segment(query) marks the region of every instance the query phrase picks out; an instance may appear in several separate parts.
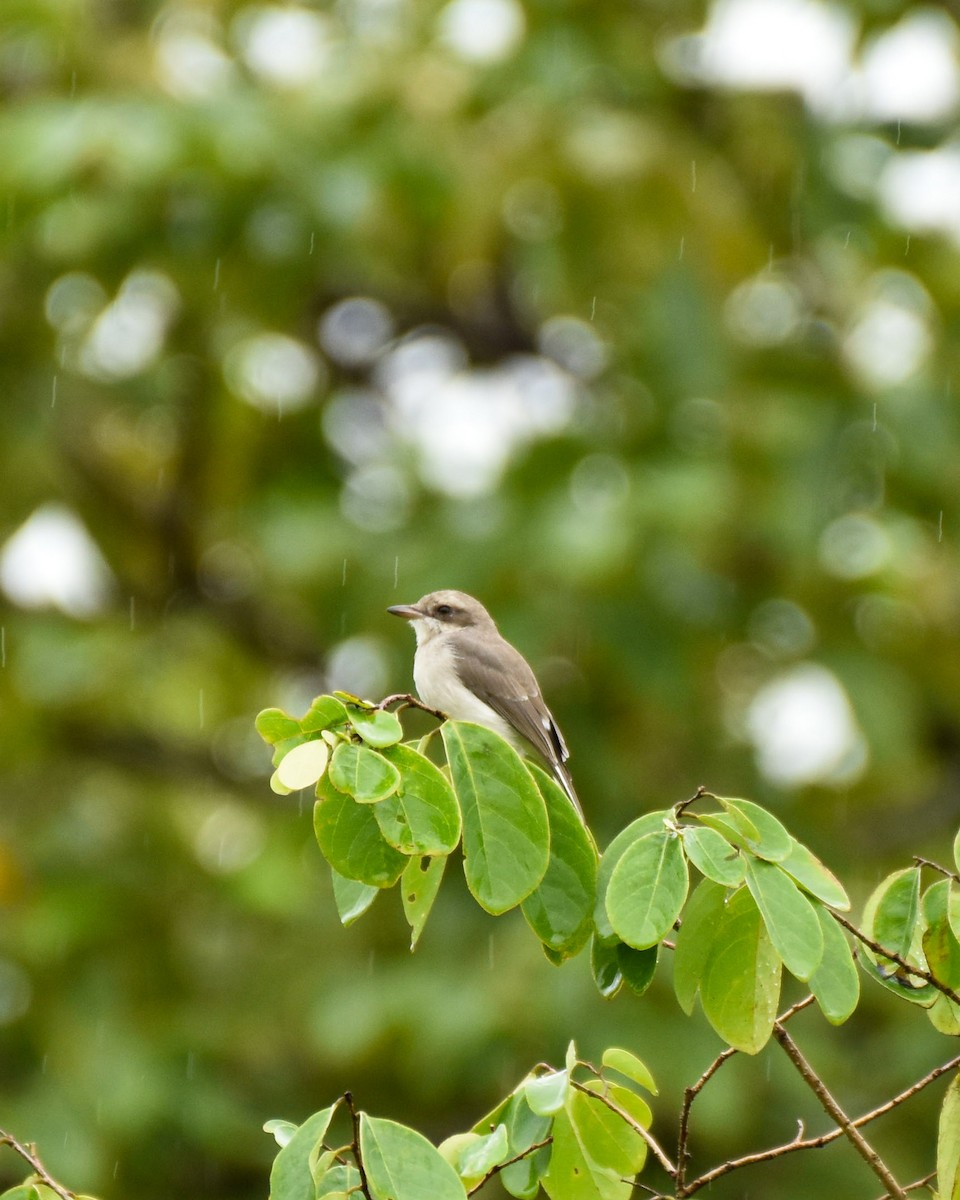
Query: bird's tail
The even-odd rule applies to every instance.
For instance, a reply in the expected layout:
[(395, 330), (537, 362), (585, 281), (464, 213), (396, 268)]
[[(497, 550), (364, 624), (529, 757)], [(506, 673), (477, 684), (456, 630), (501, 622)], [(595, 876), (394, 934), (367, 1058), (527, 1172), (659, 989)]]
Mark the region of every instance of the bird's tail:
[(565, 763), (559, 760), (550, 764), (555, 778), (560, 785), (583, 823), (586, 824), (583, 811), (575, 790), (570, 772)]

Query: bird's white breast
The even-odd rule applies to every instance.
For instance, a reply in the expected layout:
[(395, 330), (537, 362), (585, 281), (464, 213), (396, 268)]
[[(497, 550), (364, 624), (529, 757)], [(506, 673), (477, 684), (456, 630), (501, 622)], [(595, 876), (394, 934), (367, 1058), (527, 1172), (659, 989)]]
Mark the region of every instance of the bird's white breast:
[(414, 659), (414, 681), (421, 700), (430, 707), (439, 709), (455, 720), (471, 721), (491, 729), (514, 745), (519, 743), (514, 729), (490, 707), (463, 685), (458, 675), (454, 650), (446, 638), (439, 636), (420, 641)]

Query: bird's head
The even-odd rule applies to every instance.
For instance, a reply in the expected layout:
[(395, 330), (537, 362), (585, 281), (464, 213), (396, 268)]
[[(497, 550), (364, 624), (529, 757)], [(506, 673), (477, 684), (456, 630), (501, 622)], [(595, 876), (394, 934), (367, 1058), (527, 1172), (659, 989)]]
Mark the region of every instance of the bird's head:
[(495, 628), (494, 622), (480, 602), (467, 594), (456, 590), (446, 589), (427, 594), (414, 604), (390, 606), (386, 611), (410, 621), (414, 628), (419, 644), (448, 630), (471, 627)]

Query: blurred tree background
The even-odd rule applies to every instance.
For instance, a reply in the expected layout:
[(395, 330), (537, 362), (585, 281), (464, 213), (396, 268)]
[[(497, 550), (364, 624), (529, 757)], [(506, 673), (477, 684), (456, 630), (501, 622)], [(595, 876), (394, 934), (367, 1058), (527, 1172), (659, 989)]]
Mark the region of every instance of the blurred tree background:
[[(31, 1140), (67, 1185), (115, 1199), (262, 1198), (272, 1149), (262, 1120), (304, 1117), (350, 1086), (365, 1109), (413, 1123), (438, 1138), (473, 1121), (536, 1061), (625, 1043), (655, 1068), (666, 1116), (720, 1045), (699, 1015), (683, 1019), (671, 996), (668, 963), (644, 999), (599, 1000), (583, 960), (551, 968), (518, 917), (484, 918), (452, 872), (415, 956), (392, 894), (349, 932), (339, 927), (304, 797), (274, 797), (252, 718), (268, 704), (303, 711), (312, 695), (338, 686), (373, 698), (411, 686), (412, 637), (384, 608), (447, 585), (477, 594), (535, 666), (571, 746), (578, 791), (602, 844), (638, 812), (675, 803), (701, 785), (768, 803), (841, 876), (860, 904), (881, 873), (919, 852), (944, 859), (957, 823), (960, 762), (958, 328), (960, 324), (960, 36), (948, 9), (884, 0), (647, 0), (601, 5), (575, 0), (361, 0), (261, 5), (231, 0), (5, 0), (0, 18), (0, 366), (2, 806), (0, 810), (0, 1124)], [(864, 1006), (839, 1034), (809, 1012), (795, 1026), (852, 1112), (884, 1098), (947, 1055), (926, 1020), (868, 982)], [(719, 1157), (790, 1136), (810, 1105), (774, 1047), (761, 1064), (737, 1060), (702, 1104), (693, 1148)], [(872, 1197), (871, 1177), (836, 1145), (802, 1164), (803, 1193)], [(935, 1094), (914, 1103), (912, 1136), (889, 1135), (890, 1164), (910, 1179), (931, 1167)], [(721, 1181), (713, 1195), (796, 1195), (794, 1163)], [(21, 1163), (3, 1156), (0, 1182), (21, 1177)]]

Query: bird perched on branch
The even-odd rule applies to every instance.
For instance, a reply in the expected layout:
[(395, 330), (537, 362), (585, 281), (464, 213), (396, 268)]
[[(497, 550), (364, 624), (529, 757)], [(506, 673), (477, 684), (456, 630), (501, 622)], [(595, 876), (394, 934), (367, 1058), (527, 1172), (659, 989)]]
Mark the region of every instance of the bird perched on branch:
[(495, 623), (481, 603), (464, 592), (445, 589), (426, 595), (415, 604), (390, 606), (386, 611), (411, 622), (417, 639), (413, 676), (421, 701), (457, 720), (471, 721), (491, 729), (522, 751), (530, 744), (540, 754), (582, 820), (583, 814), (566, 763), (569, 753), (560, 730), (544, 701), (534, 673), (520, 653), (500, 635)]

